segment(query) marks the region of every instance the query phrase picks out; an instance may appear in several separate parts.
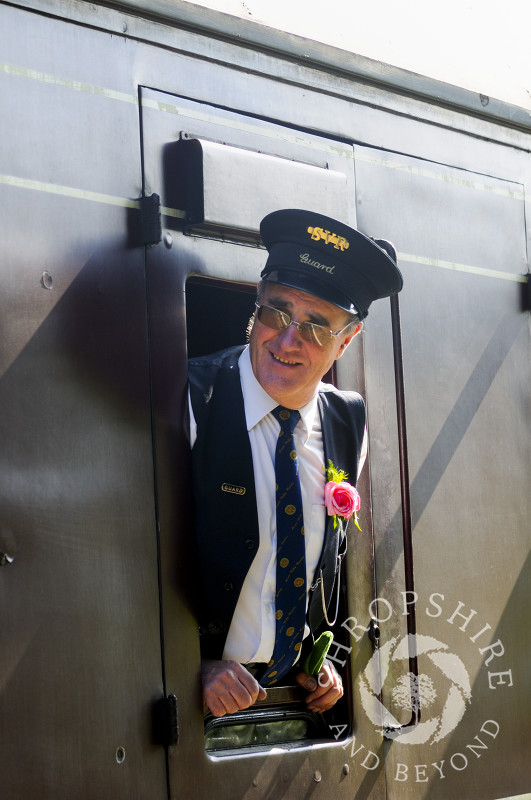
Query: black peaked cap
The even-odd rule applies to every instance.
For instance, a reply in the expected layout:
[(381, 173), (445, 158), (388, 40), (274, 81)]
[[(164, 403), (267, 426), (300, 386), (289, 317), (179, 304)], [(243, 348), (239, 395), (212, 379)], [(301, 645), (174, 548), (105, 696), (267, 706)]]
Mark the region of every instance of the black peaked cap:
[(283, 209), (271, 213), (262, 220), (260, 229), (263, 242), (269, 252), (266, 264), (261, 274), (262, 278), (310, 293), (362, 318), (366, 317), (372, 301), (392, 295), (400, 291), (403, 285), (402, 276), (396, 265), (396, 256), (393, 246), (382, 240), (381, 244), (350, 227), (329, 217), (314, 212), (296, 209)]

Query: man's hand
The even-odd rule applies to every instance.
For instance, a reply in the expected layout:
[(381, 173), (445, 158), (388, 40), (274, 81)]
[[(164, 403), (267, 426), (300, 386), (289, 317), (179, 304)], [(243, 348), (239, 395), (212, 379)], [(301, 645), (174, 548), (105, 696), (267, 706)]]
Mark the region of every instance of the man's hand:
[(203, 687), (203, 702), (215, 717), (219, 717), (245, 709), (254, 704), (258, 700), (263, 700), (267, 696), (265, 690), (245, 668), (244, 666), (234, 661), (220, 661), (203, 659), (201, 663), (201, 671)]
[(321, 713), (330, 709), (342, 697), (344, 692), (341, 679), (334, 666), (331, 662), (325, 659), (325, 660), (317, 678), (309, 675), (302, 671), (296, 675), (295, 679), (299, 685), (306, 689), (309, 693), (305, 699), (307, 706), (310, 711)]

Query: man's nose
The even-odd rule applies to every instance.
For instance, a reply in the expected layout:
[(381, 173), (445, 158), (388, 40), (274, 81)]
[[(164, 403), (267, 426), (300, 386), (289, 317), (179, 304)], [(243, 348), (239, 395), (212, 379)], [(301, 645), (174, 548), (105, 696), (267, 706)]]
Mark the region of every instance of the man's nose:
[(302, 344), (302, 339), (296, 323), (292, 321), (287, 328), (280, 332), (279, 337), (282, 345), (287, 348), (290, 347), (298, 347)]

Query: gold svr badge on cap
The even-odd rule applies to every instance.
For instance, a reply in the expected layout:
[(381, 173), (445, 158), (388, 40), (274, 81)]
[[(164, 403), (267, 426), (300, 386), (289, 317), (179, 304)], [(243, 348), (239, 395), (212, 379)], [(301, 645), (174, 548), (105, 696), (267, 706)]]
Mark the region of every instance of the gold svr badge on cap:
[(341, 236), (324, 229), (321, 227), (308, 227), (307, 231), (311, 236), (314, 241), (319, 241), (323, 240), (326, 244), (332, 244), (334, 248), (343, 251), (349, 248), (349, 242), (345, 237)]

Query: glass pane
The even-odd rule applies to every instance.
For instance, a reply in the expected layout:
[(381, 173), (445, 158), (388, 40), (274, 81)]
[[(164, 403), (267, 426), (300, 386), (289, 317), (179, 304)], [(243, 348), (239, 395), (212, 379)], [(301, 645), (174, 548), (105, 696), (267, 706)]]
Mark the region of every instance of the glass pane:
[(251, 722), (245, 724), (225, 725), (214, 726), (205, 733), (205, 749), (210, 750), (222, 750), (232, 748), (290, 742), (307, 738), (309, 721), (305, 719), (284, 719), (275, 721)]

